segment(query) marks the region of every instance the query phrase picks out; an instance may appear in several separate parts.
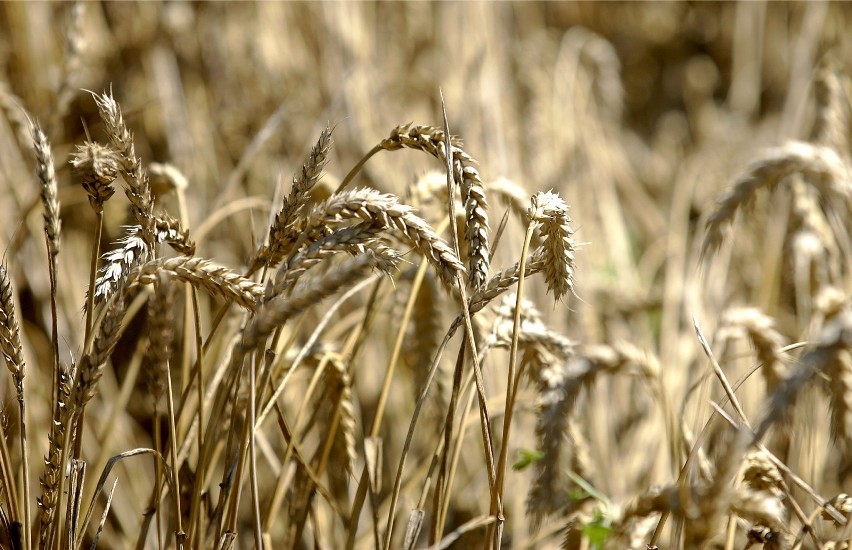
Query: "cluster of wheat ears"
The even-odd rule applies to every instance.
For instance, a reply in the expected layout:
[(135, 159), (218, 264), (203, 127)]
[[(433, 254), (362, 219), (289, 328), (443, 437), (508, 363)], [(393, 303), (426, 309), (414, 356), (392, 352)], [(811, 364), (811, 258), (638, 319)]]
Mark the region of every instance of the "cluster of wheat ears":
[[(654, 320), (654, 302), (690, 304), (669, 287), (661, 298), (611, 295), (613, 322), (577, 338), (548, 322), (605, 297), (584, 294), (584, 260), (605, 243), (576, 243), (567, 197), (552, 191), (532, 193), (505, 178), (488, 183), (445, 117), (437, 125), (398, 125), (339, 180), (326, 177), (335, 128), (324, 128), (289, 185), (267, 200), (269, 223), (241, 266), (226, 266), (204, 241), (215, 226), (252, 207), (249, 200), (223, 205), (200, 227), (190, 227), (186, 205), (193, 183), (173, 164), (147, 162), (138, 154), (133, 131), (112, 91), (80, 93), (97, 108), (98, 128), (66, 158), (54, 158), (50, 137), (5, 84), (0, 90), (4, 117), (31, 161), (32, 186), (39, 186), (48, 282), (47, 303), (35, 305), (37, 290), (16, 293), (16, 256), (0, 264), (0, 343), (18, 411), (4, 410), (0, 429), (0, 548), (353, 548), (533, 547), (554, 542), (565, 548), (852, 548), (852, 498), (839, 490), (852, 479), (852, 168), (849, 143), (850, 87), (847, 78), (828, 57), (813, 74), (814, 118), (809, 138), (765, 149), (744, 168), (706, 214), (693, 255), (683, 237), (671, 236), (664, 254), (683, 246), (665, 265), (708, 281), (708, 296), (730, 284), (756, 289), (757, 305), (726, 307), (717, 314), (711, 339), (701, 327), (709, 313), (696, 306), (691, 326), (669, 344), (700, 350), (686, 378), (678, 349), (650, 349), (647, 334), (672, 328), (672, 317)], [(74, 279), (62, 275), (63, 235), (58, 173), (86, 191), (92, 255), (68, 261), (89, 264), (84, 303), (68, 305)], [(362, 182), (372, 158), (396, 151), (429, 155), (436, 169), (415, 181), (404, 198)], [(607, 91), (609, 44), (579, 30), (564, 41), (593, 60), (598, 88)], [(119, 187), (127, 197), (122, 236), (102, 251), (109, 210)], [(770, 224), (765, 248), (753, 244), (740, 253), (736, 236), (754, 229), (752, 222)], [(604, 113), (620, 103), (589, 87)], [(59, 103), (64, 110), (76, 91), (60, 87)], [(762, 272), (744, 265), (747, 256), (762, 256)], [(591, 151), (577, 132), (576, 151)], [(21, 250), (25, 230), (9, 248)], [(581, 228), (584, 212), (572, 212)]]

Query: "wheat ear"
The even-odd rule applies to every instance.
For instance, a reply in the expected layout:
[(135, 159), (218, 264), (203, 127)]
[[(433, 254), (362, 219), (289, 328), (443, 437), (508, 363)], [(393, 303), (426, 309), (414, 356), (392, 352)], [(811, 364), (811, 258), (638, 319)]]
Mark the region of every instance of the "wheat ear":
[(331, 128), (326, 127), (313, 147), (300, 172), (294, 178), (289, 196), (285, 199), (281, 208), (275, 217), (269, 229), (268, 243), (260, 247), (250, 264), (250, 272), (254, 272), (264, 266), (275, 266), (290, 252), (289, 248), (298, 236), (298, 232), (294, 228), (294, 224), (307, 203), (310, 191), (321, 178), (323, 169), (328, 161), (328, 156), (332, 145)]

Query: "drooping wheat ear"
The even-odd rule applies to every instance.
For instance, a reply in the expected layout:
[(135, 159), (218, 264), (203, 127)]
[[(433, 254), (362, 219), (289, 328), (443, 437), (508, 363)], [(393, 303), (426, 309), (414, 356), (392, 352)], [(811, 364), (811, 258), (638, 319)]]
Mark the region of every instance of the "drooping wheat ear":
[(99, 329), (94, 339), (91, 350), (82, 357), (78, 366), (71, 394), (71, 403), (73, 407), (73, 412), (78, 423), (83, 422), (82, 413), (86, 405), (95, 395), (98, 383), (103, 373), (103, 368), (111, 355), (119, 339), (121, 325), (125, 311), (123, 295), (119, 292), (109, 303)]
[(531, 222), (540, 224), (540, 230), (544, 240), (543, 244), (545, 267), (545, 278), (549, 292), (553, 292), (555, 300), (559, 300), (569, 292), (574, 294), (574, 255), (575, 245), (572, 238), (573, 231), (568, 224), (572, 221), (568, 216), (568, 205), (554, 192), (540, 192), (532, 197), (528, 215)]
[(111, 147), (88, 141), (82, 145), (78, 145), (76, 153), (72, 155), (70, 162), (75, 171), (79, 175), (81, 182), (89, 197), (90, 204), (96, 212), (101, 210), (104, 204), (114, 193), (113, 185), (119, 173), (118, 154)]
[(51, 528), (55, 528), (56, 508), (60, 498), (60, 480), (64, 476), (63, 453), (68, 450), (65, 446), (66, 432), (71, 426), (71, 418), (72, 408), (71, 395), (73, 380), (69, 370), (63, 368), (59, 374), (57, 404), (49, 434), (49, 449), (44, 461), (44, 469), (40, 477), (40, 484), (43, 492), (36, 502), (39, 508), (39, 531), (40, 549), (45, 547)]
[(136, 265), (145, 261), (149, 255), (149, 247), (141, 235), (141, 226), (126, 226), (126, 236), (116, 242), (118, 246), (113, 250), (104, 254), (103, 259), (106, 263), (99, 271), (99, 275), (96, 281), (94, 291), (96, 304), (101, 303), (110, 297), (120, 286), (123, 281)]
[(723, 227), (731, 222), (738, 211), (753, 204), (757, 191), (763, 188), (771, 190), (793, 173), (800, 173), (808, 183), (816, 187), (827, 202), (837, 201), (845, 205), (852, 195), (852, 176), (849, 168), (832, 148), (804, 142), (791, 141), (783, 146), (769, 149), (760, 155), (719, 199), (716, 209), (708, 220), (702, 250), (703, 255), (717, 250), (723, 239)]
[(133, 137), (126, 125), (119, 104), (114, 100), (111, 90), (100, 95), (92, 93), (101, 117), (113, 146), (119, 155), (119, 168), (125, 180), (126, 185), (125, 191), (131, 206), (131, 211), (140, 230), (140, 236), (149, 249), (153, 251), (155, 240), (153, 208), (153, 203), (149, 179), (140, 159), (136, 155)]
[(180, 221), (164, 213), (159, 215), (155, 219), (155, 223), (156, 239), (158, 243), (166, 243), (179, 253), (187, 256), (191, 256), (195, 254), (196, 247), (195, 243), (190, 237), (189, 230), (182, 227)]
[(724, 312), (719, 329), (718, 337), (723, 341), (734, 338), (747, 338), (757, 353), (758, 359), (762, 364), (762, 371), (766, 386), (767, 395), (773, 393), (783, 379), (786, 371), (781, 350), (785, 344), (783, 337), (776, 328), (774, 319), (766, 315), (756, 308), (730, 308)]
[(329, 154), (332, 144), (332, 131), (331, 127), (326, 127), (313, 147), (300, 172), (293, 177), (293, 183), (289, 195), (284, 201), (269, 229), (268, 243), (260, 247), (250, 265), (252, 273), (263, 266), (275, 266), (290, 252), (290, 248), (298, 235), (298, 231), (293, 226), (307, 204), (310, 191), (322, 177), (322, 171), (327, 163)]
[(852, 311), (845, 310), (837, 314), (824, 326), (814, 347), (804, 354), (801, 359), (798, 367), (779, 387), (772, 395), (769, 402), (768, 410), (755, 432), (755, 440), (760, 440), (774, 423), (786, 418), (791, 411), (801, 389), (820, 373), (832, 369), (840, 351), (852, 349)]
[(338, 193), (313, 208), (305, 218), (304, 231), (309, 234), (347, 220), (358, 219), (378, 225), (379, 227), (397, 230), (407, 242), (430, 262), (446, 286), (450, 288), (455, 286), (457, 273), (464, 274), (464, 267), (446, 242), (421, 218), (414, 214), (412, 207), (401, 203), (395, 195), (381, 193), (373, 189), (365, 188)]
[(527, 216), (528, 206), (530, 202), (530, 197), (528, 192), (520, 185), (504, 177), (496, 180), (488, 185), (489, 192), (494, 196), (496, 196), (503, 206), (507, 207), (518, 220), (525, 224), (528, 220)]
[(264, 299), (268, 300), (280, 295), (293, 287), (302, 275), (310, 269), (338, 252), (345, 251), (353, 253), (363, 253), (368, 247), (374, 250), (379, 241), (376, 237), (382, 228), (370, 222), (363, 222), (353, 226), (345, 227), (337, 230), (316, 240), (309, 246), (303, 248), (289, 260), (280, 266), (275, 276), (270, 279), (267, 285)]
[(183, 173), (174, 165), (167, 163), (150, 162), (148, 166), (148, 171), (151, 189), (154, 196), (158, 198), (166, 194), (171, 191), (180, 190), (185, 190), (189, 184), (187, 179)]
[(173, 310), (177, 294), (177, 286), (170, 282), (164, 275), (159, 282), (154, 293), (148, 300), (147, 317), (147, 324), (148, 343), (143, 361), (143, 377), (155, 407), (166, 388), (168, 373), (167, 364), (173, 354), (173, 344), (175, 340), (175, 320)]
[(293, 316), (302, 312), (342, 289), (350, 287), (366, 276), (374, 268), (381, 266), (382, 271), (387, 271), (387, 258), (380, 258), (369, 250), (362, 254), (345, 260), (327, 272), (300, 285), (289, 296), (280, 296), (263, 304), (255, 316), (243, 331), (241, 339), (232, 353), (231, 365), (240, 365), (246, 355), (272, 334), (275, 329), (283, 325)]
[(565, 503), (564, 492), (553, 489), (566, 486), (562, 457), (565, 450), (564, 442), (569, 426), (568, 422), (573, 413), (581, 389), (592, 384), (598, 375), (605, 373), (614, 374), (633, 366), (645, 380), (655, 380), (659, 375), (659, 364), (655, 359), (629, 343), (623, 342), (613, 346), (600, 345), (587, 347), (582, 354), (575, 355), (566, 361), (554, 356), (553, 352), (538, 346), (525, 347), (522, 361), (529, 362), (528, 372), (538, 388), (538, 402), (539, 410), (535, 433), (544, 457), (536, 463), (536, 474), (527, 499), (527, 510), (535, 522), (555, 512)]
[(844, 92), (841, 73), (838, 72), (836, 64), (829, 56), (824, 57), (816, 71), (813, 90), (816, 107), (816, 116), (811, 133), (812, 141), (830, 147), (839, 152), (847, 152), (847, 137), (849, 113), (849, 101)]
[(3, 113), (10, 124), (16, 135), (19, 145), (23, 145), (31, 143), (32, 138), (31, 131), (31, 124), (26, 111), (22, 108), (24, 101), (12, 92), (6, 79), (0, 79), (0, 112)]
[[(476, 290), (486, 281), (490, 264), (489, 249), (488, 206), (484, 187), (478, 171), (473, 165), (477, 162), (462, 149), (462, 140), (452, 135), (450, 141), (454, 179), (461, 187), (462, 199), (465, 205), (466, 216), (465, 239), (468, 246), (470, 279), (469, 283), (472, 289)], [(406, 148), (424, 151), (442, 161), (446, 161), (445, 140), (444, 131), (432, 126), (414, 126), (407, 124), (394, 128), (389, 137), (381, 141), (379, 147), (385, 150), (392, 151)]]
[(836, 356), (830, 364), (826, 372), (829, 378), (827, 386), (830, 399), (829, 403), (831, 414), (831, 433), (833, 438), (848, 449), (852, 451), (852, 353), (847, 349), (837, 350)]
[(204, 289), (213, 296), (236, 303), (250, 310), (255, 310), (264, 292), (264, 287), (260, 284), (243, 277), (228, 268), (215, 264), (203, 258), (183, 256), (173, 258), (152, 260), (131, 271), (122, 284), (129, 288), (137, 284), (152, 284), (158, 281), (160, 276), (167, 276), (188, 283), (197, 288)]
[(60, 205), (57, 194), (58, 187), (50, 144), (47, 137), (37, 123), (33, 123), (32, 133), (37, 163), (37, 174), (41, 184), (41, 198), (44, 208), (44, 226), (49, 245), (49, 252), (54, 262), (60, 247), (60, 236), (61, 222), (59, 216)]
[(0, 264), (0, 350), (5, 358), (7, 367), (11, 373), (15, 384), (16, 390), (22, 397), (23, 393), (23, 382), (26, 371), (18, 323), (15, 311), (10, 277), (5, 265)]

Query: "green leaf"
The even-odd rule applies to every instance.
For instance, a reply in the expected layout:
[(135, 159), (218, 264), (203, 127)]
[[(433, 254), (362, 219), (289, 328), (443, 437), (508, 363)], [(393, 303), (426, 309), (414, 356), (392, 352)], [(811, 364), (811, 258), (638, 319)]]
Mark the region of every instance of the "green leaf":
[(544, 456), (544, 452), (536, 450), (519, 449), (520, 459), (513, 464), (513, 470), (522, 471), (532, 464), (541, 460)]
[(603, 548), (605, 543), (612, 535), (613, 531), (610, 525), (610, 520), (603, 515), (600, 511), (596, 510), (594, 519), (582, 527), (582, 534), (589, 540), (591, 548), (599, 549)]

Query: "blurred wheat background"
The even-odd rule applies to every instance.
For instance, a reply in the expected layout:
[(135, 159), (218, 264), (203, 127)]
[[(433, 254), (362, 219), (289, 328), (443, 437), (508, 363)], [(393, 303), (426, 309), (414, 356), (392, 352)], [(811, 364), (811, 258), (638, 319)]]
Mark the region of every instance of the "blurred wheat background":
[[(852, 548), (852, 421), (852, 170), (849, 127), (852, 7), (842, 2), (610, 3), (366, 3), (10, 2), (0, 4), (0, 297), (0, 342), (10, 373), (1, 379), (0, 547), (9, 548), (447, 548)], [(451, 133), (459, 198), (449, 201), (442, 96)], [(112, 281), (102, 272), (87, 315), (93, 247), (118, 271)], [(434, 362), (434, 379), (421, 409), (415, 408)], [(144, 253), (128, 260), (136, 234)], [(531, 276), (517, 295), (518, 268)]]

